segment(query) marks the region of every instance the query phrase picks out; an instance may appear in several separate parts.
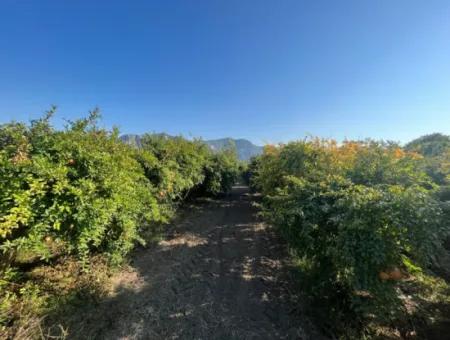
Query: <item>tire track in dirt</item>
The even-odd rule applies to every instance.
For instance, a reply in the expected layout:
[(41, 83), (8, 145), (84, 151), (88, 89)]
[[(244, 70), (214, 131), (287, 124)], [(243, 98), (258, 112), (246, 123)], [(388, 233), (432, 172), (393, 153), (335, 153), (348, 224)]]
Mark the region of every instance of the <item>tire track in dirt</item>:
[(85, 311), (85, 320), (80, 322), (71, 333), (70, 338), (115, 339), (321, 339), (309, 321), (302, 313), (302, 303), (294, 288), (289, 271), (289, 259), (284, 245), (270, 228), (257, 219), (252, 196), (245, 187), (236, 187), (228, 197), (195, 205), (178, 224), (172, 226), (170, 234), (155, 247), (138, 251), (129, 269), (113, 277), (114, 293), (95, 307)]

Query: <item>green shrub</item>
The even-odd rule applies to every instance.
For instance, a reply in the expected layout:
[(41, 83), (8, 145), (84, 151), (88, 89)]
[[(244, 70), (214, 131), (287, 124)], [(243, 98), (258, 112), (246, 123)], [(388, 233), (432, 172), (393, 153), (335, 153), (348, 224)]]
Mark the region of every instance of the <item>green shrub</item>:
[(46, 260), (59, 253), (75, 254), (85, 262), (92, 252), (104, 252), (118, 263), (137, 241), (142, 241), (140, 235), (143, 228), (149, 228), (157, 222), (165, 221), (170, 214), (173, 202), (183, 200), (195, 187), (203, 186), (205, 192), (213, 194), (229, 190), (237, 175), (237, 161), (233, 152), (212, 153), (208, 146), (199, 140), (189, 141), (181, 137), (170, 138), (163, 135), (145, 135), (142, 139), (142, 149), (137, 149), (122, 143), (118, 137), (118, 131), (108, 131), (97, 127), (98, 112), (94, 110), (88, 118), (69, 123), (63, 131), (54, 130), (50, 124), (53, 111), (40, 120), (32, 121), (30, 125), (11, 123), (0, 126), (0, 226), (1, 250), (7, 254), (26, 253)]
[(347, 321), (364, 323), (369, 315), (388, 316), (401, 306), (395, 295), (396, 282), (407, 276), (412, 266), (404, 266), (405, 261), (414, 264), (414, 268), (426, 267), (433, 260), (445, 232), (443, 212), (433, 195), (434, 184), (421, 169), (420, 158), (404, 151), (396, 145), (369, 141), (363, 142), (346, 142), (340, 145), (332, 141), (311, 140), (291, 143), (277, 147), (269, 146), (257, 161), (257, 166), (253, 180), (264, 195), (264, 215), (277, 227), (288, 242), (293, 252), (304, 266), (310, 280), (309, 291), (312, 296), (333, 301), (327, 308), (328, 312), (333, 312), (332, 318), (339, 319), (344, 315)]
[(205, 175), (205, 180), (200, 186), (199, 191), (205, 194), (214, 195), (221, 193), (228, 193), (237, 179), (239, 174), (239, 163), (236, 154), (233, 150), (225, 150), (220, 152), (212, 154), (209, 163), (204, 167)]
[(39, 258), (48, 259), (53, 255), (55, 249), (61, 249), (66, 253), (74, 254), (84, 261), (92, 251), (103, 251), (110, 255), (113, 260), (118, 261), (131, 249), (135, 241), (139, 240), (139, 229), (153, 221), (160, 221), (162, 217), (159, 211), (154, 189), (144, 175), (141, 167), (134, 157), (132, 150), (118, 139), (118, 132), (100, 129), (96, 126), (97, 112), (93, 112), (89, 118), (69, 123), (64, 131), (56, 131), (50, 125), (49, 121), (51, 114), (40, 120), (32, 122), (30, 126), (22, 124), (6, 124), (0, 128), (0, 236), (2, 240), (1, 249), (5, 252), (30, 252)]
[(10, 337), (21, 329), (27, 332), (39, 331), (41, 313), (52, 308), (58, 309), (58, 299), (53, 295), (59, 285), (57, 277), (51, 284), (51, 292), (46, 291), (48, 287), (28, 273), (20, 271), (46, 261), (52, 267), (63, 254), (65, 263), (76, 262), (85, 272), (78, 278), (78, 270), (71, 274), (79, 281), (93, 273), (90, 267), (99, 267), (90, 261), (97, 257), (109, 259), (108, 264), (119, 264), (137, 242), (144, 243), (144, 237), (160, 230), (160, 224), (172, 216), (175, 206), (194, 191), (201, 187), (203, 193), (215, 194), (229, 190), (236, 179), (238, 164), (235, 154), (228, 151), (214, 154), (206, 144), (199, 140), (190, 141), (180, 137), (171, 138), (163, 135), (144, 135), (141, 149), (122, 143), (116, 130), (110, 131), (97, 127), (98, 111), (93, 111), (88, 118), (71, 122), (62, 130), (55, 130), (50, 123), (54, 108), (42, 118), (27, 124), (13, 122), (0, 126), (0, 249), (2, 253), (0, 257), (0, 336)]
[(190, 141), (180, 137), (171, 137), (164, 135), (156, 135), (146, 134), (141, 138), (142, 152), (154, 155), (157, 161), (155, 166), (146, 167), (146, 174), (150, 181), (158, 188), (161, 197), (165, 197), (171, 200), (180, 200), (189, 195), (190, 190), (199, 185), (205, 180), (205, 173), (204, 168), (210, 162), (211, 152), (205, 144), (198, 140)]
[(146, 176), (155, 186), (158, 190), (161, 198), (166, 198), (172, 201), (180, 200), (189, 196), (202, 194), (213, 195), (229, 191), (237, 178), (239, 164), (236, 154), (232, 149), (214, 153), (202, 140), (188, 140), (181, 137), (172, 137), (165, 135), (148, 134), (141, 137), (141, 149), (138, 155), (138, 159), (146, 170)]

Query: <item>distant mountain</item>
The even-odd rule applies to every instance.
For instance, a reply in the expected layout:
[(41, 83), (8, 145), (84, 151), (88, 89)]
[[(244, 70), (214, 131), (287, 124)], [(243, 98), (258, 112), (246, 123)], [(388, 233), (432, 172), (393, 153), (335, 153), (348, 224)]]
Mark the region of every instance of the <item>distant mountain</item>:
[(248, 160), (252, 157), (261, 154), (263, 150), (263, 146), (258, 146), (245, 139), (221, 138), (223, 139), (208, 140), (204, 142), (209, 145), (213, 151), (219, 151), (225, 148), (230, 147), (235, 147), (238, 155), (238, 158), (242, 160)]
[[(252, 157), (261, 154), (263, 150), (263, 146), (258, 146), (245, 139), (221, 138), (223, 139), (207, 140), (204, 142), (214, 151), (220, 151), (226, 148), (235, 147), (240, 160), (248, 160)], [(141, 139), (140, 135), (132, 134), (125, 134), (120, 137), (121, 140), (128, 144), (133, 145), (139, 148), (141, 147)], [(155, 134), (160, 135), (170, 138), (170, 136), (166, 134)]]
[(139, 148), (142, 146), (141, 143), (141, 139), (140, 135), (132, 134), (127, 134), (120, 136), (120, 139), (127, 144), (129, 144), (135, 146)]

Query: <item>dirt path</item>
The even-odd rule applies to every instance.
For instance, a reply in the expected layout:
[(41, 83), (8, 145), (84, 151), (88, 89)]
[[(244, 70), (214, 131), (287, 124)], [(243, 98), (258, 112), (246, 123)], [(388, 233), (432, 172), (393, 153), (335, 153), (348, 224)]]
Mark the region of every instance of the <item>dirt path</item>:
[(236, 187), (228, 198), (196, 205), (180, 223), (173, 227), (170, 235), (156, 247), (137, 252), (129, 271), (121, 273), (115, 278), (115, 295), (95, 308), (95, 312), (86, 314), (86, 321), (73, 333), (72, 337), (103, 339), (314, 339), (320, 338), (302, 313), (301, 304), (293, 289), (293, 281), (289, 279), (288, 260), (285, 248), (272, 231), (257, 219), (256, 210), (252, 205), (252, 197), (244, 187)]

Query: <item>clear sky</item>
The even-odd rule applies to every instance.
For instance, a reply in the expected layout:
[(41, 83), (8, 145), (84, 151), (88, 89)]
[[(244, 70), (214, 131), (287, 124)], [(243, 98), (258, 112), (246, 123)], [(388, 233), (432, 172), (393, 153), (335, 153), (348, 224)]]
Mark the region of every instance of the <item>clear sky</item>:
[(438, 131), (450, 134), (450, 0), (356, 0), (352, 1), (286, 0), (110, 1), (77, 0), (33, 1), (2, 0), (0, 6), (0, 122), (36, 118), (52, 104), (58, 105), (59, 111), (55, 124), (61, 126), (62, 118), (75, 119), (97, 105), (101, 108), (105, 127), (116, 125), (125, 133), (163, 132), (213, 138), (229, 136), (247, 138), (258, 144), (301, 138), (307, 134), (336, 138), (384, 138), (403, 142), (423, 134)]

